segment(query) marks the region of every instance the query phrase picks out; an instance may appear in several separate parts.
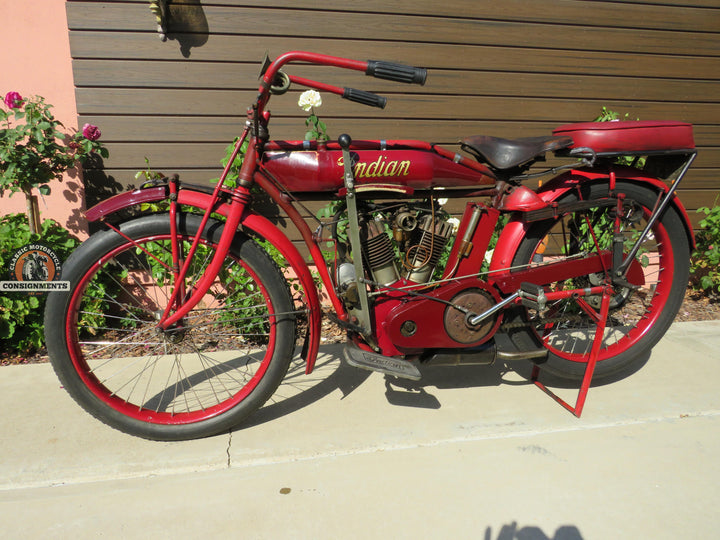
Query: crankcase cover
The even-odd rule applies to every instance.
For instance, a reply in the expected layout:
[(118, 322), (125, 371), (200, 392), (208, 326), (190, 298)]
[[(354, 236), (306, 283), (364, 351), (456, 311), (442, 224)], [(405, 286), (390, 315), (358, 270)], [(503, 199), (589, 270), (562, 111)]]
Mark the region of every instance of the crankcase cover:
[[(387, 312), (382, 323), (387, 332), (387, 336), (397, 350), (404, 354), (414, 354), (428, 349), (451, 348), (460, 348), (479, 345), (490, 339), (502, 322), (502, 315), (495, 316), (475, 327), (469, 327), (465, 321), (468, 308), (475, 314), (481, 313), (498, 302), (499, 298), (490, 286), (479, 280), (473, 280), (472, 283), (464, 282), (446, 284), (431, 292), (419, 297), (410, 297)], [(448, 302), (455, 303), (466, 311), (464, 312), (451, 306)]]

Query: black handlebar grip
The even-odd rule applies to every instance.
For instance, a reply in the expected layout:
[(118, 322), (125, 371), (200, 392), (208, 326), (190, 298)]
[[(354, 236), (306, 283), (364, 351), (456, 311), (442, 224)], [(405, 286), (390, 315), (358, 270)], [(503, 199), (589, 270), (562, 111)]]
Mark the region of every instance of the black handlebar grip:
[(366, 74), (377, 78), (412, 84), (424, 85), (427, 77), (427, 69), (388, 62), (369, 60)]
[(366, 105), (384, 109), (388, 99), (373, 93), (351, 88), (344, 88), (343, 98)]

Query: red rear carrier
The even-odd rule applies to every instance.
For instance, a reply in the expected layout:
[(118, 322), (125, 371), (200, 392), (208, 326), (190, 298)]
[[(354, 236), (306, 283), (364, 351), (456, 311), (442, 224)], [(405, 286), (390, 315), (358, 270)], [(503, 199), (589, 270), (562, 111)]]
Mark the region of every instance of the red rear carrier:
[(598, 154), (633, 154), (666, 152), (675, 153), (692, 151), (695, 147), (692, 128), (692, 124), (670, 121), (619, 121), (615, 122), (592, 122), (563, 125), (555, 129), (552, 133), (557, 136), (570, 136), (574, 142), (572, 148), (585, 147), (591, 148)]

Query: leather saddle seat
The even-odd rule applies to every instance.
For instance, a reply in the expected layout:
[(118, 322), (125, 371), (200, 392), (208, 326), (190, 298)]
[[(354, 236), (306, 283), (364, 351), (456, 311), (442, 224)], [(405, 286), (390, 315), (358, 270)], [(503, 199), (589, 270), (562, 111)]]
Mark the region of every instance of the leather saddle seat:
[(573, 139), (566, 136), (548, 136), (521, 138), (511, 140), (482, 135), (465, 138), (461, 142), (461, 147), (476, 157), (479, 162), (487, 163), (496, 169), (501, 170), (512, 169), (527, 163), (550, 151), (556, 151), (573, 146)]

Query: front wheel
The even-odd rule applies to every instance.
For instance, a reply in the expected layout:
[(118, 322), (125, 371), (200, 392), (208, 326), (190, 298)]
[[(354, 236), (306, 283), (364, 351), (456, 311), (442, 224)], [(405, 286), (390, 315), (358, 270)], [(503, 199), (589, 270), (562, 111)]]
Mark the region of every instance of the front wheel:
[[(651, 349), (665, 333), (673, 321), (683, 301), (689, 274), (689, 244), (683, 221), (671, 206), (654, 225), (638, 250), (634, 271), (642, 274), (643, 285), (639, 288), (615, 286), (595, 371), (596, 379), (631, 371), (642, 363)], [(556, 219), (533, 223), (520, 245), (513, 260), (513, 267), (529, 267), (610, 251), (612, 247), (617, 209), (615, 204), (603, 205), (609, 198), (607, 184), (596, 183), (579, 187), (562, 197), (560, 204), (578, 201), (597, 201), (599, 206), (570, 212)], [(598, 326), (574, 298), (549, 303), (545, 311), (525, 310), (521, 315), (525, 325), (523, 330), (514, 332), (513, 339), (520, 348), (543, 346), (549, 350), (548, 360), (543, 369), (563, 378), (578, 379), (583, 376)], [(647, 187), (618, 181), (615, 192), (624, 194), (620, 228), (626, 253), (644, 230), (657, 199), (657, 193)], [(559, 282), (543, 284), (547, 292), (595, 287), (607, 282), (605, 274), (590, 274)], [(586, 302), (599, 314), (601, 299), (600, 295), (585, 297)]]
[[(269, 256), (250, 238), (238, 233), (216, 280), (200, 303), (172, 328), (162, 331), (156, 326), (177, 283), (173, 279), (170, 224), (168, 215), (151, 215), (127, 222), (120, 227), (122, 235), (109, 230), (92, 235), (68, 260), (63, 268), (63, 279), (71, 281), (71, 291), (50, 293), (45, 312), (46, 341), (51, 362), (64, 387), (83, 408), (105, 423), (130, 434), (158, 440), (179, 440), (206, 436), (230, 429), (256, 410), (272, 395), (287, 371), (295, 344), (295, 321), (291, 296), (285, 278)], [(188, 291), (203, 274), (214, 253), (223, 225), (210, 219), (204, 230), (185, 282)], [(183, 214), (178, 216), (179, 252), (186, 253), (200, 225), (200, 216)]]

